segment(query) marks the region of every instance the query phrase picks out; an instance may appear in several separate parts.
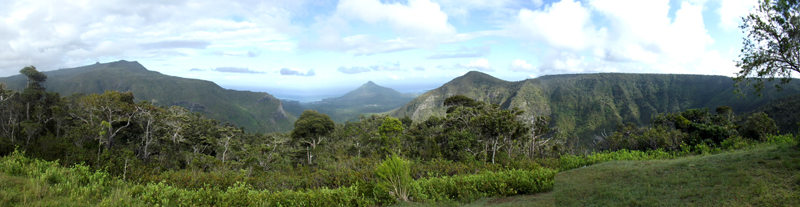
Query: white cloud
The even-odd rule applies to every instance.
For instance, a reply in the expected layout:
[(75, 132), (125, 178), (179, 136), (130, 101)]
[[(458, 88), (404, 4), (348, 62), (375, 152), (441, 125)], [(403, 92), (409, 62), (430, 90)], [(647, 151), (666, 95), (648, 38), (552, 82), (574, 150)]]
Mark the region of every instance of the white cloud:
[(388, 23), (396, 33), (412, 36), (449, 36), (456, 33), (455, 28), (447, 22), (448, 17), (446, 13), (442, 12), (439, 5), (428, 0), (409, 0), (407, 5), (403, 5), (399, 3), (390, 3), (384, 4), (377, 0), (341, 0), (337, 7), (337, 13), (347, 18), (354, 18), (372, 24), (377, 24), (383, 22)]
[(509, 70), (516, 72), (530, 72), (535, 70), (536, 69), (532, 66), (533, 65), (528, 63), (524, 60), (517, 59), (513, 60), (509, 66)]
[(604, 29), (595, 29), (590, 18), (591, 11), (579, 2), (568, 0), (563, 1), (551, 4), (547, 6), (541, 11), (538, 10), (534, 11), (524, 8), (519, 11), (516, 22), (511, 25), (512, 33), (516, 34), (518, 38), (543, 42), (556, 49), (564, 49), (574, 51), (584, 50), (606, 35)]
[(540, 7), (544, 4), (543, 0), (531, 0), (531, 1), (536, 8)]
[[(631, 61), (647, 63), (670, 62), (674, 61), (683, 62), (693, 61), (704, 53), (708, 45), (713, 44), (714, 40), (709, 36), (704, 24), (702, 13), (703, 9), (702, 4), (693, 4), (689, 2), (682, 2), (680, 8), (676, 11), (674, 21), (668, 17), (669, 9), (669, 0), (653, 0), (649, 1), (627, 0), (595, 0), (590, 2), (591, 7), (609, 21), (608, 40), (602, 41), (605, 45), (600, 45), (594, 53), (609, 61)], [(627, 9), (632, 7), (638, 9)]]
[(756, 6), (758, 2), (757, 0), (720, 0), (720, 6), (717, 11), (719, 15), (720, 19), (719, 27), (727, 31), (737, 31), (738, 27), (741, 22), (741, 17), (749, 14), (750, 10)]
[(453, 67), (455, 68), (468, 69), (473, 69), (483, 71), (495, 71), (491, 67), (488, 60), (483, 58), (475, 60), (469, 62), (469, 64), (457, 64)]
[(294, 76), (314, 76), (316, 75), (314, 70), (313, 69), (306, 71), (308, 72), (303, 72), (302, 70), (291, 68), (281, 68), (279, 72), (282, 75), (287, 76), (285, 75)]
[[(319, 16), (310, 28), (316, 32), (300, 40), (299, 47), (305, 49), (319, 49), (343, 52), (357, 56), (364, 55), (370, 55), (416, 49), (431, 49), (438, 45), (443, 44), (466, 41), (479, 37), (500, 35), (506, 32), (498, 30), (484, 30), (465, 33), (457, 33), (456, 28), (449, 23), (449, 17), (438, 4), (429, 0), (410, 0), (407, 4), (395, 3), (382, 3), (376, 0), (343, 0), (338, 3), (336, 10), (333, 14), (326, 16)], [(382, 30), (385, 25), (392, 33), (379, 35), (368, 33), (371, 31), (353, 31), (351, 24), (360, 26), (360, 21), (369, 24), (369, 30)], [(447, 3), (456, 3), (449, 1), (443, 1)]]
[[(670, 73), (674, 70), (698, 70), (697, 65), (719, 56), (712, 56), (718, 51), (708, 49), (715, 41), (709, 34), (704, 24), (703, 13), (705, 1), (682, 1), (673, 18), (669, 18), (670, 6), (669, 0), (589, 0), (585, 4), (571, 0), (563, 0), (546, 6), (540, 10), (521, 9), (513, 23), (509, 24), (509, 31), (519, 39), (547, 46), (542, 49), (550, 54), (538, 68), (545, 73), (569, 73), (599, 71), (636, 71), (647, 72), (641, 69), (651, 67), (658, 72)], [(511, 63), (510, 70), (522, 70)], [(720, 74), (705, 68), (703, 71), (715, 74)]]
[(441, 6), (443, 11), (452, 17), (458, 18), (460, 20), (468, 21), (471, 14), (477, 11), (485, 15), (482, 19), (490, 21), (490, 19), (508, 18), (511, 15), (516, 12), (515, 8), (519, 6), (520, 2), (513, 0), (440, 0), (433, 0)]
[[(0, 12), (0, 75), (11, 75), (25, 65), (35, 65), (42, 70), (46, 70), (81, 65), (97, 61), (119, 59), (145, 59), (155, 57), (159, 60), (163, 60), (195, 54), (191, 51), (217, 45), (238, 45), (250, 46), (254, 42), (266, 42), (272, 40), (284, 40), (299, 29), (291, 25), (292, 10), (299, 8), (303, 1), (270, 2), (248, 1), (221, 2), (215, 1), (131, 1), (127, 2), (109, 1), (71, 1), (13, 0), (3, 4), (5, 12)], [(232, 20), (230, 16), (240, 16), (239, 20)]]

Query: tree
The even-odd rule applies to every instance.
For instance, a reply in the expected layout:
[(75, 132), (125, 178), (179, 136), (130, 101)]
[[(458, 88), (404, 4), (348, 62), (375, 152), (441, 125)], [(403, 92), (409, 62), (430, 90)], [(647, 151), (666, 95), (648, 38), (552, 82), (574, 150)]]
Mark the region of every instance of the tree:
[(404, 129), (401, 121), (396, 118), (390, 117), (386, 117), (383, 122), (379, 129), (381, 144), (380, 150), (387, 156), (392, 153), (396, 154), (400, 153), (400, 142), (399, 136), (403, 131)]
[(19, 72), (27, 77), (27, 82), (26, 87), (21, 95), (25, 103), (26, 109), (26, 120), (30, 120), (30, 114), (31, 109), (37, 105), (45, 95), (45, 88), (40, 84), (46, 81), (47, 77), (46, 75), (36, 70), (35, 66), (28, 66), (19, 71)]
[(295, 129), (292, 132), (291, 136), (294, 143), (299, 143), (306, 147), (307, 153), (308, 164), (312, 165), (312, 157), (311, 150), (315, 149), (324, 139), (325, 136), (332, 132), (335, 128), (335, 124), (328, 115), (320, 113), (314, 110), (305, 110), (294, 124)]
[(492, 163), (495, 163), (496, 153), (504, 146), (510, 158), (512, 154), (513, 148), (517, 141), (529, 133), (530, 127), (518, 118), (524, 114), (524, 111), (517, 108), (516, 107), (508, 110), (504, 110), (494, 103), (486, 112), (475, 118), (478, 123), (477, 126), (480, 130), (482, 136), (486, 136), (491, 146), (492, 156)]
[[(542, 140), (542, 138), (545, 134), (549, 133), (551, 129), (548, 126), (551, 119), (549, 116), (537, 116), (530, 119), (530, 128), (531, 126), (530, 135), (530, 139), (528, 145), (528, 157), (533, 158), (537, 152), (541, 147), (543, 145), (547, 144), (551, 139)], [(543, 152), (539, 154), (544, 155)]]
[(221, 156), (222, 163), (225, 163), (227, 156), (228, 152), (231, 148), (231, 142), (235, 142), (234, 138), (238, 136), (242, 133), (242, 130), (235, 127), (226, 123), (227, 126), (220, 127), (219, 132), (220, 135), (219, 140), (219, 145), (223, 148), (222, 157)]
[(130, 126), (132, 119), (135, 114), (135, 106), (133, 94), (130, 92), (122, 93), (115, 91), (107, 91), (101, 95), (99, 94), (92, 94), (84, 97), (79, 101), (83, 111), (71, 115), (80, 119), (85, 123), (102, 129), (104, 133), (98, 138), (98, 142), (106, 144), (106, 149), (110, 149), (114, 142), (115, 136), (122, 130)]
[(161, 134), (166, 127), (163, 121), (165, 119), (163, 109), (154, 106), (147, 102), (142, 101), (136, 106), (135, 117), (140, 124), (139, 125), (143, 132), (141, 135), (140, 155), (142, 159), (147, 160), (152, 153), (151, 148), (152, 145), (156, 145), (162, 137)]
[(730, 122), (733, 116), (733, 111), (731, 107), (727, 106), (720, 106), (715, 109), (716, 113), (720, 115), (725, 117)]
[[(771, 81), (777, 78), (781, 78), (781, 84), (789, 83), (793, 73), (800, 72), (800, 10), (799, 12), (800, 2), (796, 0), (759, 0), (759, 4), (752, 13), (742, 18), (744, 24), (739, 27), (748, 35), (743, 42), (740, 58), (735, 64), (741, 68), (734, 80), (737, 87), (737, 93), (741, 93), (738, 86), (744, 81), (748, 86), (754, 75), (756, 81), (754, 87), (759, 95), (764, 86), (764, 77)], [(780, 85), (774, 85), (780, 90)]]
[(769, 118), (767, 114), (762, 112), (759, 112), (749, 116), (746, 122), (742, 128), (742, 136), (753, 138), (752, 139), (764, 141), (768, 135), (774, 135), (780, 133), (773, 119)]

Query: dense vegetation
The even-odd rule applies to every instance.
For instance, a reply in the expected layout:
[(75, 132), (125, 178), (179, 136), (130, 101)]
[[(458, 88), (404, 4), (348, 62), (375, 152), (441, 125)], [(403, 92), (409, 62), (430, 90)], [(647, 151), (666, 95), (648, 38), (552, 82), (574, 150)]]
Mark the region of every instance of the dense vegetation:
[[(356, 206), (385, 205), (402, 201), (449, 204), (468, 203), (481, 198), (545, 192), (553, 189), (556, 172), (612, 160), (641, 159), (662, 159), (743, 147), (773, 139), (794, 140), (793, 136), (774, 136), (779, 133), (776, 123), (767, 114), (759, 113), (740, 118), (727, 106), (716, 107), (713, 113), (706, 109), (693, 109), (675, 113), (657, 114), (650, 126), (642, 127), (632, 124), (619, 125), (618, 130), (606, 136), (594, 137), (602, 152), (584, 155), (587, 150), (578, 148), (578, 139), (562, 129), (551, 127), (549, 116), (531, 116), (519, 108), (506, 108), (460, 95), (451, 96), (443, 101), (445, 116), (432, 116), (419, 122), (408, 117), (396, 118), (385, 115), (360, 116), (359, 121), (336, 124), (328, 115), (311, 110), (303, 111), (290, 133), (250, 133), (230, 123), (222, 123), (178, 106), (156, 106), (146, 101), (135, 102), (134, 93), (107, 91), (101, 94), (61, 96), (44, 88), (48, 76), (29, 66), (21, 71), (28, 79), (23, 92), (0, 88), (0, 155), (6, 155), (0, 164), (1, 175), (12, 182), (35, 187), (38, 198), (51, 197), (58, 202), (154, 205), (214, 205), (219, 206), (270, 205), (317, 206), (339, 205)], [(9, 193), (4, 203), (28, 205), (29, 196)]]

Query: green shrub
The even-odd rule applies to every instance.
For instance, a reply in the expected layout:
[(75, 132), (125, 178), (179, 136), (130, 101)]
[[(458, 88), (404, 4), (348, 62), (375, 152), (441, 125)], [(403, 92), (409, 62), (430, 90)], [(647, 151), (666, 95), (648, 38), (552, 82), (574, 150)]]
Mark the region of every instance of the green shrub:
[(798, 143), (798, 136), (789, 134), (784, 134), (786, 135), (767, 135), (765, 138), (765, 142), (775, 144), (784, 144), (793, 145)]
[(409, 186), (413, 180), (410, 175), (410, 163), (394, 154), (394, 155), (386, 160), (378, 166), (375, 172), (377, 176), (381, 179), (381, 184), (389, 187), (396, 198), (401, 201), (408, 201), (409, 193)]
[(732, 136), (720, 143), (721, 147), (727, 150), (731, 150), (740, 149), (753, 145), (753, 141), (746, 139), (743, 138), (739, 136)]
[(589, 155), (566, 155), (561, 157), (561, 170), (568, 170), (608, 161), (629, 160), (644, 160), (665, 159), (678, 157), (676, 153), (670, 153), (662, 149), (646, 151), (628, 150), (623, 149), (618, 151), (606, 152), (593, 153)]
[(484, 172), (478, 174), (436, 178), (426, 178), (418, 180), (413, 185), (414, 190), (412, 196), (414, 200), (430, 202), (455, 201), (462, 203), (467, 203), (483, 197), (492, 197), (509, 196), (521, 194), (530, 194), (544, 192), (551, 190), (554, 184), (554, 178), (557, 172), (556, 170), (541, 168), (536, 170), (512, 170), (496, 172)]

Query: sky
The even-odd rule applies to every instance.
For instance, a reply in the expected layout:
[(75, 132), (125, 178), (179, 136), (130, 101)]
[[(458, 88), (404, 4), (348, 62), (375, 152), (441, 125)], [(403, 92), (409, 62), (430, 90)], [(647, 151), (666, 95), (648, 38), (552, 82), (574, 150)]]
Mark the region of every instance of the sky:
[(437, 87), (469, 71), (480, 71), (508, 81), (517, 81), (553, 74), (598, 73), (602, 72), (637, 73), (702, 74), (732, 76), (739, 70), (735, 65), (742, 44), (741, 17), (749, 13), (757, 0), (423, 0), (249, 0), (227, 1), (205, 0), (65, 0), (55, 1), (33, 0), (0, 0), (0, 76), (16, 75), (25, 66), (34, 65), (40, 72), (120, 60), (137, 61), (149, 69), (168, 75), (213, 81), (224, 88), (266, 92), (280, 98), (309, 101), (338, 96), (369, 81), (403, 92), (423, 92)]

